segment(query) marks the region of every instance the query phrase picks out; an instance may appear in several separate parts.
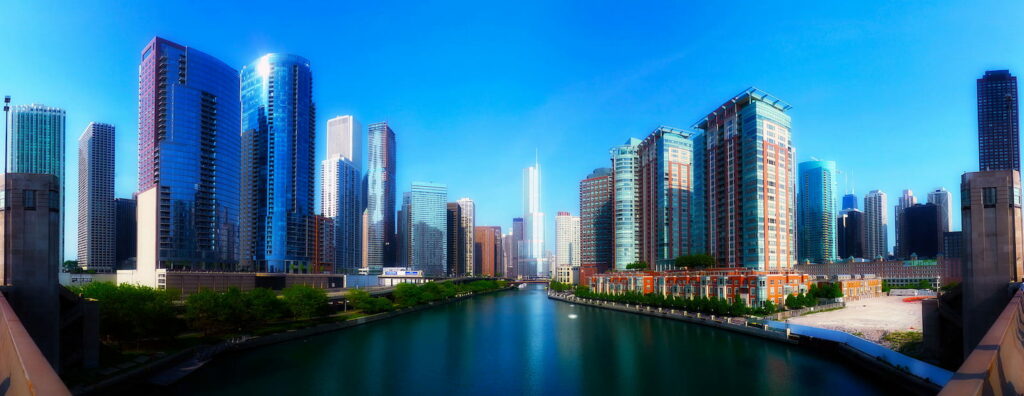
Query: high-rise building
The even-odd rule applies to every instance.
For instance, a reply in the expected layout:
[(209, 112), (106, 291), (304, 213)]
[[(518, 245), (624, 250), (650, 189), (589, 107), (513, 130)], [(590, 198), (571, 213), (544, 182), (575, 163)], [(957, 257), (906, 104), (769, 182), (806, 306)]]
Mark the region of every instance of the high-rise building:
[(307, 244), (305, 254), (309, 259), (309, 266), (308, 273), (336, 273), (340, 271), (336, 266), (337, 259), (336, 256), (338, 250), (335, 245), (337, 240), (335, 235), (336, 227), (332, 218), (321, 215), (313, 215), (308, 217), (308, 223), (305, 228), (306, 234), (304, 239)]
[(515, 243), (511, 231), (502, 235), (502, 266), (501, 264), (502, 271), (501, 276), (512, 278), (515, 278), (514, 253), (515, 249), (514, 248)]
[(136, 215), (137, 207), (135, 198), (114, 198), (115, 212), (115, 262), (117, 269), (135, 269), (135, 262), (137, 246), (137, 224)]
[(446, 207), (447, 195), (447, 185), (424, 182), (413, 182), (411, 189), (405, 215), (408, 219), (405, 241), (408, 253), (408, 266), (414, 269), (422, 270), (426, 276), (441, 277), (447, 274), (446, 262), (447, 242), (447, 211)]
[(979, 342), (1005, 307), (1011, 296), (1008, 287), (1010, 283), (1024, 281), (1024, 251), (1022, 243), (1021, 184), (1019, 172), (1014, 170), (969, 172), (962, 175), (961, 188), (962, 227), (964, 248), (962, 263), (963, 300), (962, 304), (964, 353), (969, 354)]
[(985, 71), (984, 76), (977, 80), (979, 167), (981, 171), (994, 170), (1020, 170), (1019, 122), (1017, 80), (1008, 70)]
[(410, 247), (409, 240), (409, 233), (412, 228), (410, 215), (411, 211), (411, 192), (404, 192), (397, 216), (396, 234), (392, 240), (392, 244), (389, 250), (389, 255), (394, 255), (394, 259), (397, 266), (406, 267), (411, 266), (409, 260), (411, 255), (409, 251)]
[(60, 194), (60, 213), (61, 219), (59, 223), (60, 257), (64, 257), (64, 226), (65, 166), (65, 135), (66, 115), (65, 110), (38, 104), (12, 106), (10, 112), (10, 127), (6, 150), (7, 156), (7, 172), (16, 173), (46, 174), (56, 176)]
[(636, 180), (639, 192), (639, 238), (638, 243), (641, 260), (648, 263), (652, 269), (667, 270), (674, 268), (675, 257), (691, 254), (691, 220), (690, 211), (693, 192), (693, 144), (690, 133), (679, 129), (661, 126), (646, 137), (637, 148)]
[(796, 263), (794, 149), (792, 145), (790, 119), (786, 113), (791, 107), (781, 100), (755, 88), (749, 88), (711, 112), (694, 127), (703, 131), (703, 141), (696, 146), (704, 148), (701, 159), (707, 163), (701, 187), (706, 193), (702, 219), (707, 242), (707, 252), (716, 258), (719, 266), (743, 267), (761, 270), (787, 269)]
[(362, 266), (362, 224), (363, 206), (361, 202), (362, 190), (361, 157), (361, 131), (353, 116), (339, 116), (328, 121), (327, 134), (327, 159), (322, 161), (321, 178), (322, 187), (321, 194), (321, 207), (323, 215), (331, 219), (335, 229), (332, 233), (335, 239), (333, 243), (335, 248), (334, 259), (336, 272), (353, 273)]
[(837, 216), (835, 208), (836, 182), (836, 165), (834, 161), (806, 161), (798, 164), (799, 174), (798, 212), (797, 216), (798, 232), (798, 258), (801, 263), (827, 263), (836, 260), (836, 228), (835, 223)]
[(864, 198), (865, 228), (865, 258), (872, 260), (879, 258), (886, 258), (888, 255), (888, 243), (887, 196), (882, 190), (871, 190)]
[(572, 216), (569, 212), (559, 211), (555, 218), (555, 227), (556, 249), (555, 253), (556, 261), (554, 265), (556, 270), (562, 267), (579, 267), (581, 264), (581, 255), (580, 236), (581, 220), (579, 216)]
[(614, 203), (613, 199), (614, 195), (612, 172), (610, 168), (597, 168), (580, 182), (580, 218), (581, 268), (580, 272), (581, 284), (586, 284), (589, 276), (608, 271), (614, 264), (615, 247), (613, 243), (615, 218), (613, 209)]
[(535, 165), (525, 168), (523, 174), (523, 206), (525, 230), (523, 244), (519, 259), (520, 275), (534, 277), (547, 277), (551, 275), (545, 265), (544, 246), (544, 214), (541, 210), (540, 170), (539, 163), (535, 163)]
[(613, 176), (614, 250), (614, 268), (618, 270), (625, 270), (629, 264), (639, 261), (641, 256), (639, 243), (640, 235), (640, 189), (637, 170), (640, 166), (638, 152), (641, 141), (635, 138), (631, 138), (619, 146), (613, 147), (610, 151)]
[(309, 61), (303, 57), (287, 54), (266, 54), (244, 67), (241, 72), (242, 118), (242, 184), (243, 214), (242, 251), (244, 267), (267, 272), (307, 273), (312, 270), (308, 253), (307, 229), (314, 214), (314, 198), (316, 138), (315, 104), (313, 100), (313, 80)]
[[(138, 232), (145, 235), (156, 235), (157, 243), (139, 247), (139, 256), (156, 261), (139, 266), (169, 269), (236, 270), (239, 261), (240, 159), (240, 116), (239, 75), (237, 71), (219, 60), (193, 48), (184, 46), (156, 37), (143, 49), (139, 73), (139, 194), (156, 188), (155, 201), (160, 203), (159, 210), (145, 215), (146, 221), (140, 222)], [(158, 251), (142, 253), (141, 248), (154, 248)], [(143, 230), (142, 225), (156, 229)]]
[(866, 235), (865, 230), (865, 213), (857, 209), (848, 209), (842, 211), (837, 220), (837, 244), (838, 258), (842, 260), (850, 258), (865, 258)]
[(447, 245), (447, 263), (448, 275), (453, 277), (466, 275), (466, 261), (467, 255), (465, 252), (466, 247), (465, 240), (466, 235), (463, 231), (462, 212), (462, 207), (456, 202), (450, 202), (446, 204), (447, 212)]
[(929, 203), (927, 204), (916, 204), (904, 209), (901, 222), (903, 241), (902, 247), (905, 253), (905, 257), (934, 258), (939, 254), (943, 244), (943, 232), (939, 224), (941, 216), (939, 206)]
[(464, 263), (465, 275), (470, 276), (477, 275), (481, 269), (477, 267), (478, 260), (474, 259), (475, 251), (475, 233), (474, 229), (475, 223), (475, 206), (473, 201), (468, 198), (459, 198), (456, 202), (460, 207), (460, 220), (461, 230), (464, 234), (461, 242), (465, 245), (463, 252), (465, 257), (459, 261)]
[(396, 166), (396, 144), (395, 133), (386, 122), (378, 122), (368, 126), (368, 152), (366, 178), (366, 201), (365, 205), (366, 217), (366, 266), (373, 268), (380, 268), (394, 263), (394, 258), (391, 251), (395, 232)]
[(523, 218), (513, 218), (511, 235), (512, 243), (510, 247), (512, 258), (510, 265), (512, 269), (509, 276), (513, 278), (527, 277), (531, 275), (525, 271), (522, 271), (520, 265), (520, 261), (526, 248), (525, 239), (525, 222)]
[(962, 231), (956, 231), (954, 232), (945, 232), (943, 235), (943, 254), (944, 258), (959, 259), (963, 258), (964, 245), (963, 241), (964, 237)]
[(926, 202), (934, 204), (939, 207), (939, 226), (940, 232), (947, 232), (952, 231), (952, 194), (944, 188), (940, 187), (933, 191), (929, 192)]
[(906, 249), (906, 241), (904, 240), (908, 237), (904, 233), (907, 229), (902, 225), (903, 219), (903, 214), (905, 209), (917, 204), (916, 198), (913, 194), (912, 190), (907, 189), (903, 191), (895, 208), (895, 221), (896, 241), (894, 251), (897, 258), (904, 259), (908, 258), (910, 253)]
[(496, 226), (478, 226), (473, 228), (475, 234), (474, 241), (475, 259), (478, 263), (473, 266), (478, 267), (480, 271), (475, 275), (493, 277), (502, 273), (500, 266), (501, 262), (502, 248), (501, 243), (502, 239), (501, 228)]
[(78, 266), (101, 273), (111, 273), (116, 271), (117, 267), (115, 247), (115, 231), (114, 166), (115, 162), (114, 153), (115, 129), (112, 125), (100, 123), (90, 123), (79, 139), (78, 158), (79, 169), (78, 176)]
[(855, 194), (851, 193), (849, 194), (845, 194), (842, 198), (842, 210), (858, 209), (858, 198)]

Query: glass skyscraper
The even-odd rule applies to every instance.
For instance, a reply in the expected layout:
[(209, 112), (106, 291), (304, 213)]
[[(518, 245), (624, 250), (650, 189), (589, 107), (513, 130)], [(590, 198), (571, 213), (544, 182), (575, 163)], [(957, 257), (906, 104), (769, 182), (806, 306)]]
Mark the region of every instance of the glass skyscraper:
[(395, 133), (385, 121), (368, 125), (368, 153), (366, 177), (366, 202), (365, 206), (366, 232), (364, 245), (366, 249), (366, 261), (363, 265), (370, 268), (378, 268), (394, 264), (395, 260), (392, 252), (395, 233), (396, 167), (396, 144)]
[(614, 244), (615, 248), (614, 259), (614, 268), (618, 270), (625, 270), (627, 265), (640, 260), (640, 246), (638, 246), (639, 232), (639, 188), (636, 171), (639, 166), (638, 150), (641, 140), (634, 138), (630, 138), (622, 145), (613, 147), (610, 152), (613, 173), (613, 182)]
[(842, 200), (842, 210), (858, 209), (858, 198), (855, 194), (852, 193), (843, 195)]
[(690, 208), (693, 191), (693, 144), (690, 133), (679, 129), (662, 126), (656, 129), (641, 142), (637, 148), (636, 180), (640, 198), (635, 209), (639, 211), (639, 238), (638, 243), (641, 260), (647, 262), (651, 269), (665, 270), (674, 269), (674, 258), (691, 253), (691, 227)]
[(996, 170), (1020, 170), (1019, 124), (1017, 79), (1007, 70), (985, 71), (984, 76), (977, 80), (979, 167), (981, 171)]
[(807, 161), (799, 164), (799, 185), (797, 222), (798, 226), (798, 256), (801, 263), (808, 261), (817, 264), (836, 261), (836, 221), (838, 214), (836, 210), (836, 166), (834, 161)]
[(405, 215), (408, 219), (407, 235), (405, 239), (407, 246), (409, 267), (424, 271), (424, 276), (441, 277), (448, 275), (446, 267), (447, 259), (447, 186), (443, 184), (420, 182), (413, 182), (411, 189)]
[(525, 233), (523, 242), (520, 246), (520, 274), (532, 277), (545, 277), (550, 276), (550, 271), (545, 263), (544, 250), (544, 230), (544, 214), (541, 210), (540, 201), (540, 172), (539, 163), (535, 162), (535, 166), (526, 167), (523, 172), (523, 205)]
[(237, 71), (219, 60), (200, 51), (156, 37), (143, 49), (139, 71), (139, 193), (156, 188), (160, 205), (155, 224), (159, 243), (156, 257), (159, 268), (185, 269), (229, 270), (236, 268), (238, 259), (239, 217), (239, 157), (240, 153), (239, 122), (239, 79)]
[(11, 106), (10, 114), (10, 127), (6, 150), (8, 163), (6, 172), (19, 173), (50, 174), (57, 178), (60, 202), (59, 206), (61, 219), (59, 226), (61, 257), (63, 257), (64, 241), (64, 206), (65, 138), (66, 113), (63, 109), (37, 104)]
[(302, 57), (288, 54), (266, 54), (245, 67), (241, 71), (242, 120), (242, 187), (243, 211), (242, 253), (244, 268), (272, 272), (307, 273), (311, 271), (306, 228), (310, 225), (314, 210), (315, 158), (315, 106), (312, 96), (312, 75), (309, 61)]
[(114, 144), (115, 140), (115, 129), (112, 125), (100, 123), (90, 123), (79, 139), (78, 160), (78, 262), (81, 267), (103, 273), (115, 272), (117, 268), (115, 245), (115, 224), (116, 216), (114, 196), (115, 164)]

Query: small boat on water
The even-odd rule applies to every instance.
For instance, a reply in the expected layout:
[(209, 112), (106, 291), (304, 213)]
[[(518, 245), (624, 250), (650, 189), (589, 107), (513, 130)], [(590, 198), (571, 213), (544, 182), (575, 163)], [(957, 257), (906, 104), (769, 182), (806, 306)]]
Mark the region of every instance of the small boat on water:
[(524, 283), (522, 283), (518, 285), (519, 290), (520, 289), (524, 289), (526, 286), (526, 284)]

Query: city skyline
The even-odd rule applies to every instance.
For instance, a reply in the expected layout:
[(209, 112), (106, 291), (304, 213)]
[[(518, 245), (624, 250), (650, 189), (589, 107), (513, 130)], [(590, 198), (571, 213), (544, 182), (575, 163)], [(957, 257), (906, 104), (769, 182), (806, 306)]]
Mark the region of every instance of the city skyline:
[[(318, 79), (314, 94), (323, 120), (346, 113), (367, 121), (388, 120), (401, 132), (400, 156), (404, 159), (397, 185), (407, 185), (412, 180), (445, 180), (452, 196), (469, 196), (479, 203), (477, 223), (508, 226), (519, 213), (519, 183), (484, 184), (489, 174), (513, 181), (536, 147), (545, 169), (543, 206), (550, 213), (560, 210), (578, 211), (577, 192), (572, 187), (595, 167), (608, 167), (607, 150), (629, 136), (641, 134), (660, 124), (687, 126), (707, 108), (745, 86), (756, 85), (790, 101), (796, 125), (797, 162), (813, 156), (835, 161), (850, 184), (841, 183), (839, 192), (881, 190), (896, 198), (902, 189), (926, 191), (945, 186), (958, 201), (957, 180), (947, 176), (977, 168), (977, 154), (957, 150), (976, 143), (975, 81), (987, 70), (1021, 70), (1024, 59), (1013, 52), (1014, 40), (988, 41), (978, 37), (1022, 37), (1020, 27), (997, 21), (963, 36), (955, 30), (926, 28), (980, 13), (975, 7), (939, 5), (918, 9), (913, 18), (901, 15), (900, 5), (878, 10), (849, 5), (843, 11), (847, 17), (827, 17), (845, 27), (838, 32), (854, 51), (827, 48), (826, 41), (791, 42), (794, 35), (811, 36), (824, 26), (778, 27), (779, 32), (759, 39), (765, 48), (785, 48), (798, 58), (829, 58), (825, 72), (807, 73), (815, 62), (783, 73), (770, 67), (755, 71), (732, 67), (716, 71), (693, 62), (707, 46), (723, 44), (723, 28), (673, 28), (663, 42), (644, 44), (620, 61), (608, 63), (582, 46), (569, 52), (578, 59), (559, 58), (551, 76), (537, 80), (537, 64), (512, 63), (524, 70), (493, 79), (493, 73), (470, 72), (433, 58), (424, 58), (419, 68), (389, 64), (375, 72), (350, 61), (380, 51), (404, 51), (422, 43), (344, 39), (355, 47), (343, 57), (319, 49), (320, 40), (303, 41), (300, 37), (327, 34), (310, 23), (298, 32), (285, 32), (290, 27), (244, 26), (248, 16), (243, 10), (212, 32), (230, 32), (238, 39), (220, 40), (190, 27), (210, 24), (210, 16), (186, 15), (183, 21), (157, 17), (145, 24), (133, 23), (115, 29), (83, 29), (85, 18), (70, 15), (101, 15), (110, 10), (98, 6), (78, 13), (47, 13), (47, 19), (36, 17), (43, 11), (15, 3), (7, 9), (16, 22), (2, 25), (4, 33), (39, 37), (36, 45), (55, 48), (47, 57), (30, 56), (37, 46), (13, 46), (0, 61), (0, 81), (16, 104), (43, 103), (68, 111), (67, 133), (77, 133), (91, 121), (109, 123), (118, 128), (115, 196), (130, 197), (137, 182), (135, 140), (138, 50), (155, 35), (194, 46), (238, 69), (255, 57), (270, 52), (298, 53), (312, 60)], [(512, 38), (523, 29), (510, 25), (507, 33), (486, 28), (481, 38), (512, 40), (508, 54), (478, 50), (485, 63), (566, 49), (563, 42), (526, 49)], [(882, 60), (851, 64), (868, 58), (885, 59), (910, 47), (919, 56), (929, 44), (939, 42), (949, 50), (969, 54), (992, 54), (977, 59), (967, 56), (938, 65), (908, 56), (898, 65)], [(925, 103), (902, 103), (906, 92), (950, 98), (949, 111), (922, 118), (902, 119), (907, 112), (924, 112)], [(853, 136), (876, 147), (872, 157), (912, 155), (898, 166), (870, 161), (861, 148), (836, 145), (827, 138), (834, 134)], [(510, 129), (517, 114), (524, 117), (517, 136), (499, 149), (466, 150), (471, 147), (488, 147), (489, 137), (474, 133), (482, 128)], [(785, 6), (767, 11), (766, 16), (786, 16), (798, 22), (821, 19), (826, 11)], [(648, 19), (686, 12), (698, 15), (710, 12), (710, 7), (675, 6), (669, 9), (633, 12)], [(929, 153), (904, 153), (898, 148), (910, 146), (925, 133), (946, 143)], [(654, 33), (625, 21), (624, 30), (620, 50)], [(59, 78), (55, 68), (82, 58), (82, 50), (104, 53)], [(75, 193), (68, 189), (65, 235), (76, 235)], [(65, 44), (43, 31), (56, 25), (84, 33)], [(477, 40), (457, 40), (441, 49), (447, 53), (478, 44)], [(549, 34), (554, 21), (543, 21), (526, 40)], [(936, 35), (920, 44), (921, 36), (898, 37), (903, 28)], [(76, 180), (76, 160), (66, 154), (67, 180)], [(429, 141), (442, 126), (451, 137), (443, 143)], [(609, 123), (615, 107), (632, 116)], [(560, 10), (598, 18), (595, 12), (568, 7)], [(66, 257), (75, 254), (74, 238), (65, 238)], [(584, 43), (596, 44), (615, 39), (604, 33)], [(75, 136), (67, 135), (65, 153), (74, 153)], [(467, 165), (485, 159), (494, 163), (485, 170)], [(745, 21), (735, 16), (715, 23), (724, 26)], [(456, 32), (437, 32), (422, 40), (442, 39)], [(852, 122), (833, 124), (843, 114), (853, 114)], [(122, 11), (130, 15), (144, 13), (130, 4)], [(327, 126), (321, 121), (316, 124), (318, 140)], [(18, 59), (39, 59), (28, 69)], [(356, 14), (375, 15), (373, 9), (355, 9)], [(384, 77), (412, 73), (389, 83)], [(577, 156), (564, 156), (568, 142)], [(487, 97), (478, 103), (466, 102), (468, 97)], [(439, 109), (433, 102), (449, 102), (448, 109)], [(890, 248), (896, 232), (889, 223)], [(547, 221), (545, 234), (552, 234), (553, 222)], [(535, 5), (516, 12), (539, 12)], [(478, 95), (481, 88), (501, 95)], [(954, 229), (961, 215), (954, 210)], [(551, 129), (555, 119), (566, 122)], [(453, 158), (430, 161), (436, 155)], [(317, 163), (323, 159), (323, 150), (318, 150)], [(914, 67), (913, 75), (899, 72)], [(448, 91), (431, 84), (447, 84)], [(568, 23), (571, 29), (586, 23)], [(608, 78), (614, 84), (596, 84)], [(411, 50), (417, 59), (426, 55)], [(1009, 2), (1002, 7), (1022, 7)], [(888, 218), (895, 218), (890, 204)]]

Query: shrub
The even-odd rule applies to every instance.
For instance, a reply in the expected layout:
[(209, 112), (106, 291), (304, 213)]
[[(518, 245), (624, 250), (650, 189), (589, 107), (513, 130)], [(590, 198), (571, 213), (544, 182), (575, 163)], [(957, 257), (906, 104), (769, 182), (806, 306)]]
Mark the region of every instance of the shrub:
[(304, 285), (294, 285), (284, 289), (282, 293), (285, 304), (295, 319), (306, 319), (326, 314), (329, 307), (326, 292), (323, 290)]

